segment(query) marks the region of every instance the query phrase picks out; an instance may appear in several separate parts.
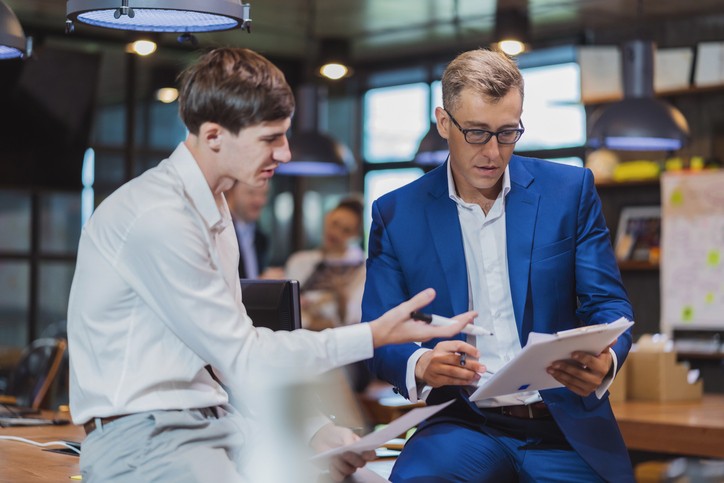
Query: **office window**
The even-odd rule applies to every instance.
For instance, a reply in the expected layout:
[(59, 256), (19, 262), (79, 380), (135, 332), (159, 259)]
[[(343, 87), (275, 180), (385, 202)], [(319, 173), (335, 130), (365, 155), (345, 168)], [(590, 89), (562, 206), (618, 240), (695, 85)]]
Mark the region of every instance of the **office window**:
[(580, 73), (578, 64), (572, 62), (563, 64), (521, 69), (525, 83), (525, 95), (522, 116), (526, 130), (516, 147), (516, 151), (528, 151), (581, 146), (586, 142), (586, 125), (585, 110), (580, 101)]
[(427, 116), (429, 109), (429, 86), (425, 83), (415, 83), (397, 86), (377, 88), (367, 91), (364, 97), (364, 109), (363, 154), (366, 161), (372, 163), (403, 161), (408, 161), (413, 158), (419, 143), (429, 127)]
[(403, 168), (399, 169), (389, 169), (376, 171), (372, 171), (366, 174), (364, 180), (364, 232), (365, 246), (366, 248), (371, 222), (371, 208), (374, 201), (381, 196), (391, 191), (407, 184), (422, 176), (423, 170), (419, 168)]

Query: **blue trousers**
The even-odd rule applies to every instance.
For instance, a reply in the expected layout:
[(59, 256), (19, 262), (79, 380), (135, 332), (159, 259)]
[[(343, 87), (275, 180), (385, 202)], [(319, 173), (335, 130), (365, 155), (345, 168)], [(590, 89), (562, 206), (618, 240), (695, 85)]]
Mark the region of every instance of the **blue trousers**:
[[(547, 442), (539, 437), (546, 424), (555, 425), (552, 420), (541, 423), (534, 421), (513, 421), (514, 425), (524, 428), (528, 424), (535, 426), (528, 435), (514, 428), (517, 437), (513, 437), (498, 429), (446, 417), (441, 419), (425, 422), (406, 444), (393, 469), (389, 480), (395, 483), (490, 482), (500, 483), (509, 482), (599, 482), (603, 481), (577, 453), (554, 436), (553, 442)], [(506, 418), (499, 416), (490, 419)]]

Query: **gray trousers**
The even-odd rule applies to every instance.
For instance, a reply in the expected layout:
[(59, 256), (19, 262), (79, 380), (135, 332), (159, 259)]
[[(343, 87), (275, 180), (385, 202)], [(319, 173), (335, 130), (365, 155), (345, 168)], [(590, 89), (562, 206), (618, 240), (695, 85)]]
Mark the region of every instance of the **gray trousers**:
[(215, 482), (243, 482), (238, 466), (243, 442), (242, 432), (237, 415), (222, 408), (156, 411), (140, 413), (121, 418), (102, 426), (97, 422), (97, 428), (89, 434), (82, 444), (80, 463), (83, 481), (87, 483), (104, 482)]

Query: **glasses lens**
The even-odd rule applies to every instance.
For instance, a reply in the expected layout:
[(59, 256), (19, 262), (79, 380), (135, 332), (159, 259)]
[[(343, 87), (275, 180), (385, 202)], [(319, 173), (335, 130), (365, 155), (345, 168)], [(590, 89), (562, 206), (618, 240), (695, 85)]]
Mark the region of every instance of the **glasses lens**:
[(466, 142), (473, 144), (483, 144), (487, 142), (491, 137), (493, 133), (483, 130), (468, 130), (466, 134)]
[(497, 133), (497, 138), (499, 143), (507, 144), (511, 144), (516, 142), (520, 138), (521, 132), (518, 130), (504, 130)]

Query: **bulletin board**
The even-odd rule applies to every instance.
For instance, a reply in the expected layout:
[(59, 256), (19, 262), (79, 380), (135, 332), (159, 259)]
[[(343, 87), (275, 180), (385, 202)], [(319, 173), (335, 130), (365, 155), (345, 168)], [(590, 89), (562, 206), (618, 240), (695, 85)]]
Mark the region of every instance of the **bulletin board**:
[(697, 173), (666, 173), (662, 178), (662, 216), (661, 275), (662, 330), (670, 334), (675, 329), (724, 330), (724, 171), (705, 171)]

